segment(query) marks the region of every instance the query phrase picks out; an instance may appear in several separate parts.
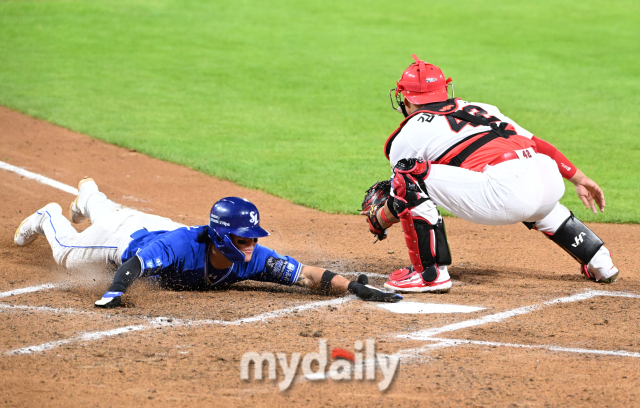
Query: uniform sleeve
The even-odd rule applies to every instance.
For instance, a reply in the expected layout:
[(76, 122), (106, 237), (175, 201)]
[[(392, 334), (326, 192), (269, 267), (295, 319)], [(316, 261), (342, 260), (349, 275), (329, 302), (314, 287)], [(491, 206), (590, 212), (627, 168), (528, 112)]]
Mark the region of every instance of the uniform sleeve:
[(257, 245), (251, 261), (246, 266), (241, 274), (240, 278), (264, 282), (268, 282), (286, 285), (292, 285), (297, 281), (301, 271), (302, 264), (293, 258), (288, 256), (283, 256), (268, 248)]
[(147, 276), (158, 270), (172, 266), (179, 270), (183, 269), (185, 261), (189, 256), (193, 256), (193, 249), (190, 243), (190, 239), (183, 229), (179, 229), (165, 235), (161, 238), (140, 249), (136, 255), (140, 260), (143, 269), (141, 276)]
[(532, 139), (536, 144), (536, 148), (539, 153), (544, 154), (550, 157), (556, 161), (559, 170), (563, 178), (568, 179), (572, 178), (575, 174), (578, 168), (570, 162), (558, 149), (549, 143), (533, 135)]
[(389, 158), (391, 166), (394, 167), (399, 160), (407, 158), (415, 158), (422, 157), (426, 160), (427, 158), (422, 156), (413, 144), (416, 138), (421, 139), (422, 135), (419, 129), (417, 120), (415, 116), (407, 123), (396, 137), (391, 146), (389, 154)]

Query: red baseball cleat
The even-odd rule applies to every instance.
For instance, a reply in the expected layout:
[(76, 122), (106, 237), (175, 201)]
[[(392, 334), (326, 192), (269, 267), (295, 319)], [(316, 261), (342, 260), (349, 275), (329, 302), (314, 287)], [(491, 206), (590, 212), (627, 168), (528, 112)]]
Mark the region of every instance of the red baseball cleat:
[(449, 292), (452, 285), (446, 266), (440, 266), (437, 278), (431, 282), (425, 282), (420, 272), (414, 272), (413, 267), (405, 268), (395, 271), (389, 276), (390, 280), (384, 284), (384, 288), (398, 292), (427, 292), (442, 293)]

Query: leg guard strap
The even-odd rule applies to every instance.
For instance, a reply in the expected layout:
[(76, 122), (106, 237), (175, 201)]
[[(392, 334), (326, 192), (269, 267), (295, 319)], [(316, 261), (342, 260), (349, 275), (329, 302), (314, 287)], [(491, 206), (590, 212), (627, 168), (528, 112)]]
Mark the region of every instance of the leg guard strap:
[(400, 218), (404, 233), (406, 243), (412, 265), (415, 271), (422, 273), (423, 279), (427, 282), (431, 282), (438, 278), (438, 265), (447, 265), (451, 264), (451, 255), (442, 218), (440, 217), (436, 225), (431, 225), (425, 220), (413, 217), (409, 210), (400, 214)]
[(604, 243), (599, 237), (571, 213), (571, 214), (549, 238), (571, 255), (575, 259), (579, 262), (584, 265), (588, 264)]

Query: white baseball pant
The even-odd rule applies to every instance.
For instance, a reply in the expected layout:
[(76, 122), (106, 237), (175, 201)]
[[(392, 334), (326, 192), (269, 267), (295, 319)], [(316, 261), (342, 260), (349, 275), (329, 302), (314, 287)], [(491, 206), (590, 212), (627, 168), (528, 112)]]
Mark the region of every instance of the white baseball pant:
[(94, 192), (78, 201), (78, 206), (84, 216), (89, 218), (92, 225), (79, 234), (68, 220), (60, 214), (50, 213), (43, 221), (42, 226), (46, 237), (52, 249), (54, 258), (58, 264), (68, 268), (75, 268), (90, 263), (114, 263), (121, 266), (121, 257), (131, 241), (131, 234), (143, 228), (151, 231), (172, 230), (185, 226), (167, 218), (148, 214), (132, 209), (126, 208), (109, 200), (102, 192)]

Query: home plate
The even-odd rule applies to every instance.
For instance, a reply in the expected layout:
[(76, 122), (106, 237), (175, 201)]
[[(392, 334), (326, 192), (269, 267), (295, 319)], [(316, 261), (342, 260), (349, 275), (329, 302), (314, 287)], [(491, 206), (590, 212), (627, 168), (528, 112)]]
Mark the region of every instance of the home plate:
[(395, 313), (408, 314), (425, 314), (448, 313), (469, 313), (487, 309), (486, 308), (461, 305), (445, 304), (422, 303), (416, 302), (406, 302), (402, 302), (389, 304), (379, 304), (378, 306)]

